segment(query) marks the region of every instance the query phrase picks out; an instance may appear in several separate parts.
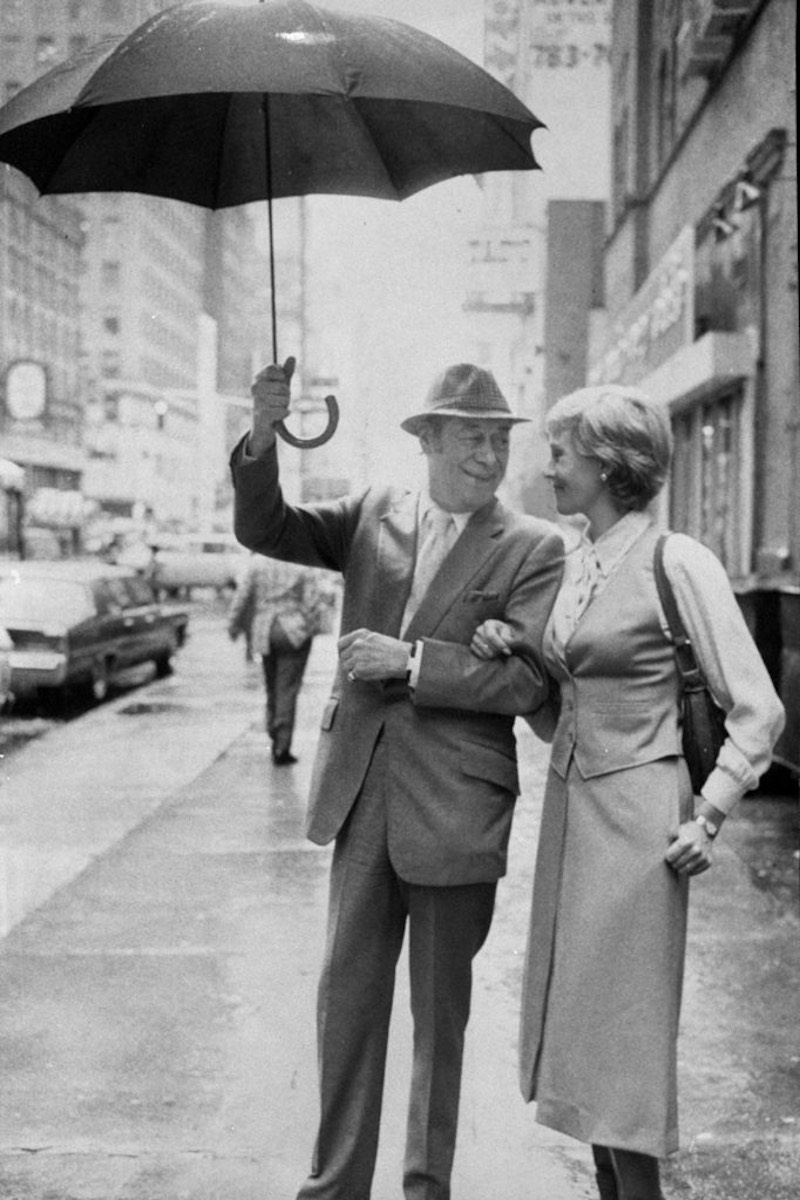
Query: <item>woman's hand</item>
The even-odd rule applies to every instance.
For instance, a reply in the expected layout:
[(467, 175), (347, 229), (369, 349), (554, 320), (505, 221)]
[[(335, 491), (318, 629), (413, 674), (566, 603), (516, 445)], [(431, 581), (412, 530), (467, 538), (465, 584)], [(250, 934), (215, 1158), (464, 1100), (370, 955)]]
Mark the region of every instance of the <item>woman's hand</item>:
[(713, 840), (702, 826), (693, 819), (680, 825), (665, 855), (666, 862), (680, 875), (693, 876), (706, 871), (712, 865), (711, 854)]
[(471, 652), (477, 657), (487, 661), (500, 657), (505, 657), (512, 654), (511, 645), (515, 639), (513, 627), (498, 619), (488, 619), (477, 628), (473, 636), (470, 646)]

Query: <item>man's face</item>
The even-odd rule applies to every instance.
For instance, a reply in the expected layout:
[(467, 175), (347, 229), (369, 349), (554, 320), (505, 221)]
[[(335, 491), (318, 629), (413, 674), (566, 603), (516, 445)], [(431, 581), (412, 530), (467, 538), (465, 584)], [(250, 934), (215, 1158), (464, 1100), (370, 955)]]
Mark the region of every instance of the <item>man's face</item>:
[(477, 511), (493, 497), (506, 472), (508, 462), (511, 422), (501, 419), (472, 420), (458, 417), (443, 417), (439, 430), (432, 429), (422, 434), (420, 438), (423, 450), (428, 457), (429, 487), (432, 498), (446, 510), (457, 512)]

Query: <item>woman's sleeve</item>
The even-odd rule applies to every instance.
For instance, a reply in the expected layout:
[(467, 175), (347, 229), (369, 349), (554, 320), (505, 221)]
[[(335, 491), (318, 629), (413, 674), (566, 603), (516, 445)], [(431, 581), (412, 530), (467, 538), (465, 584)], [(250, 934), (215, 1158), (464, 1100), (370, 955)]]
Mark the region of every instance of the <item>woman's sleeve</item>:
[(772, 750), (784, 726), (784, 709), (744, 619), (725, 571), (717, 557), (700, 543), (681, 533), (667, 538), (664, 555), (665, 570), (673, 588), (679, 612), (712, 695), (726, 713), (726, 737), (714, 769), (702, 789), (702, 796), (722, 812), (728, 813), (744, 793), (756, 787), (759, 779), (770, 764)]

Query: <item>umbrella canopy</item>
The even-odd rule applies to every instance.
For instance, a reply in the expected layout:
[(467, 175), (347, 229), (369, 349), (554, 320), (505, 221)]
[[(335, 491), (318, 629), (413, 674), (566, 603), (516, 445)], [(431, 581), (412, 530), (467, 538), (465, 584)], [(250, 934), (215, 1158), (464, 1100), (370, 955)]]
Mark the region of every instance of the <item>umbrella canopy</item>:
[(131, 191), (172, 198), (216, 209), (266, 198), (317, 193), (349, 194), (401, 200), (434, 183), (460, 174), (535, 168), (529, 139), (540, 123), (512, 93), (476, 64), (435, 38), (398, 21), (329, 11), (305, 0), (241, 1), (189, 0), (152, 17), (122, 41), (106, 41), (47, 73), (0, 109), (0, 157), (29, 175), (41, 192)]
[[(328, 193), (401, 200), (428, 186), (462, 174), (536, 168), (529, 140), (541, 123), (508, 89), (470, 60), (437, 39), (398, 21), (330, 11), (306, 0), (186, 0), (144, 22), (129, 37), (104, 41), (47, 73), (0, 108), (0, 159), (22, 170), (44, 194), (127, 190), (218, 209), (275, 197)], [(273, 348), (276, 357), (274, 258), (271, 253)]]

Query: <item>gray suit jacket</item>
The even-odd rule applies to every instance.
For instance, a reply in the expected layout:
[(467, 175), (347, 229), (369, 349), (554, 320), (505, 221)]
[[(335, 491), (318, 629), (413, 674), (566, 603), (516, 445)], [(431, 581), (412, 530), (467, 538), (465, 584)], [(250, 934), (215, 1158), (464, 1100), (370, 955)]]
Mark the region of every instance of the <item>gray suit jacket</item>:
[[(390, 856), (399, 875), (412, 884), (449, 885), (493, 880), (505, 873), (507, 845), (518, 787), (513, 716), (537, 708), (549, 688), (541, 656), (541, 636), (561, 579), (564, 547), (555, 525), (511, 512), (496, 500), (474, 514), (434, 580), (403, 637), (424, 642), (420, 677), (413, 693), (403, 680), (350, 683), (339, 668), (322, 719), (322, 730), (312, 778), (307, 832), (320, 845), (336, 837), (362, 786), (376, 741), (382, 733), (389, 757), (388, 819)], [(409, 491), (376, 489), (327, 504), (288, 506), (280, 492), (276, 451), (244, 462), (240, 443), (230, 460), (236, 494), (235, 531), (242, 544), (269, 556), (340, 571), (344, 578), (342, 634), (361, 627), (397, 637), (411, 585), (417, 538), (417, 496)], [(501, 617), (516, 627), (519, 637), (514, 656), (482, 663), (468, 651), (475, 628), (488, 617)]]

